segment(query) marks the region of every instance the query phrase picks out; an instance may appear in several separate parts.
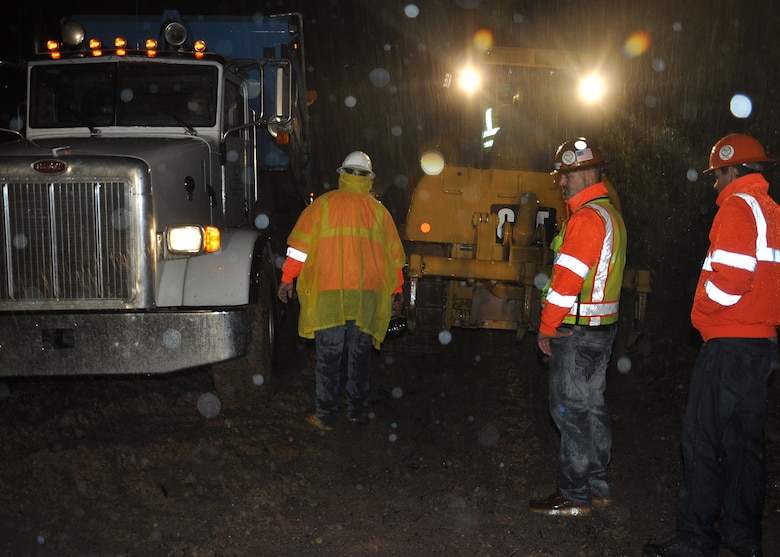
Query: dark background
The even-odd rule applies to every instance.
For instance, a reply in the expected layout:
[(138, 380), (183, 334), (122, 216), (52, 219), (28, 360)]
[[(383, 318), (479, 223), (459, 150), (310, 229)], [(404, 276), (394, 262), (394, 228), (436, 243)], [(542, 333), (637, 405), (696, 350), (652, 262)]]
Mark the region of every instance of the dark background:
[[(298, 10), (304, 17), (308, 88), (319, 94), (310, 110), (314, 135), (314, 189), (319, 192), (335, 186), (337, 167), (347, 153), (358, 148), (371, 154), (377, 176), (375, 187), (401, 226), (411, 193), (420, 175), (419, 156), (425, 148), (459, 140), (464, 112), (454, 111), (449, 92), (441, 87), (444, 77), (471, 44), (478, 29), (489, 29), (496, 45), (568, 49), (600, 63), (613, 77), (611, 103), (593, 112), (599, 142), (610, 164), (611, 179), (621, 195), (629, 231), (629, 264), (650, 267), (654, 280), (676, 304), (689, 307), (692, 290), (707, 243), (707, 233), (715, 208), (712, 185), (702, 174), (711, 146), (727, 132), (747, 132), (758, 136), (770, 155), (780, 156), (780, 103), (777, 99), (780, 80), (780, 3), (773, 0), (692, 0), (684, 2), (669, 0), (545, 0), (323, 0), (195, 2), (138, 2), (126, 5), (90, 1), (70, 2), (16, 3), (2, 19), (0, 52), (4, 61), (21, 62), (46, 37), (58, 38), (58, 19), (77, 13), (161, 14), (164, 9), (178, 9), (184, 14), (267, 14)], [(736, 92), (750, 97), (754, 108), (749, 118), (737, 119), (729, 112), (729, 101)], [(650, 44), (646, 50), (629, 56), (624, 48), (629, 37), (635, 32), (645, 32)], [(371, 85), (371, 71), (386, 70), (390, 80), (382, 86)], [(418, 7), (416, 18), (404, 13), (409, 5)], [(344, 100), (351, 95), (357, 102), (350, 108)], [(770, 183), (778, 183), (776, 172), (769, 172)]]

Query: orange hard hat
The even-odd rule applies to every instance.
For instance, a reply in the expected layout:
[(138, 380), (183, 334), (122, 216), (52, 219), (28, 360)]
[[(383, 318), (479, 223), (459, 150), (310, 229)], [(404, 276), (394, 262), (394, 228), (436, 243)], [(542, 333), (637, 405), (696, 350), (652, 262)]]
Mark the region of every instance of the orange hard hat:
[(709, 159), (709, 167), (703, 173), (709, 173), (716, 169), (731, 166), (737, 166), (752, 163), (775, 163), (774, 159), (769, 158), (760, 142), (751, 136), (739, 133), (735, 133), (726, 136), (720, 139), (712, 148)]
[(603, 158), (599, 149), (593, 145), (583, 136), (574, 140), (564, 142), (558, 148), (555, 155), (554, 169), (551, 174), (571, 172), (582, 170), (595, 167), (605, 167), (606, 163)]

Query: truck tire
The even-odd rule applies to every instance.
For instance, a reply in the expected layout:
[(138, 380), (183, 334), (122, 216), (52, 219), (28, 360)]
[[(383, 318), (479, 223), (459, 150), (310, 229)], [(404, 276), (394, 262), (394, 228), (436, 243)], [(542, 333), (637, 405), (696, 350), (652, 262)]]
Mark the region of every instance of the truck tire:
[(269, 400), (275, 392), (274, 369), (276, 361), (276, 333), (278, 313), (276, 303), (276, 274), (269, 256), (263, 255), (252, 302), (247, 309), (247, 351), (244, 357), (218, 363), (212, 365), (212, 377), (216, 393), (222, 404), (222, 409), (255, 409)]

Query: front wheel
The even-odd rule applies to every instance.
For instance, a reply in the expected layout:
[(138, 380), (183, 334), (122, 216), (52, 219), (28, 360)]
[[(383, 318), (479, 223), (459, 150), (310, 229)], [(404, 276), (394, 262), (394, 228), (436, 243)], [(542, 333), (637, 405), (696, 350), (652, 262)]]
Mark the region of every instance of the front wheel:
[(246, 310), (246, 320), (247, 348), (245, 356), (212, 365), (212, 376), (216, 392), (224, 408), (255, 408), (268, 401), (274, 395), (274, 368), (276, 360), (276, 336), (277, 320), (275, 271), (269, 258), (263, 257), (263, 262), (257, 277), (253, 298)]

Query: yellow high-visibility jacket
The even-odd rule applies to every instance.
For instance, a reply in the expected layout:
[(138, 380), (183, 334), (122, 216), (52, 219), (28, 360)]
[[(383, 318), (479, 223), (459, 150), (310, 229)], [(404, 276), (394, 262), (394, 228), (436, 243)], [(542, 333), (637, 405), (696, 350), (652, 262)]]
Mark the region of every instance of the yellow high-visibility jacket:
[(395, 223), (386, 208), (370, 194), (371, 181), (369, 177), (342, 173), (339, 177), (339, 188), (318, 198), (302, 212), (288, 239), (288, 257), (303, 261), (296, 286), (301, 308), (298, 326), (299, 336), (313, 339), (315, 331), (345, 324), (349, 320), (355, 320), (358, 327), (373, 337), (373, 345), (378, 349), (386, 334), (392, 311), (392, 294), (398, 285), (399, 271), (405, 264), (405, 254)]

